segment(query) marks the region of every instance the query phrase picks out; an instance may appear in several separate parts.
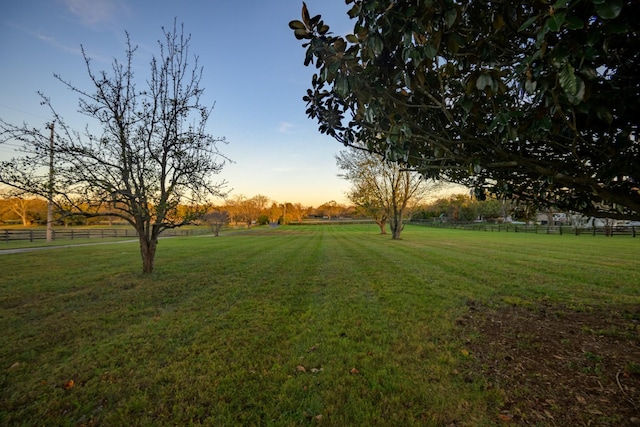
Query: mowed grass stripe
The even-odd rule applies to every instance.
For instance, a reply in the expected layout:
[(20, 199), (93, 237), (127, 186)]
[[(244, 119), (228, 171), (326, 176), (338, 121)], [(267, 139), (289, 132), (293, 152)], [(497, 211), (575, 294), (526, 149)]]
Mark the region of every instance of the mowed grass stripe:
[[(155, 275), (139, 275), (140, 262), (136, 244), (96, 246), (17, 255), (2, 259), (5, 273), (0, 278), (0, 325), (7, 333), (0, 337), (1, 382), (0, 419), (3, 424), (73, 425), (95, 421), (102, 425), (299, 425), (314, 422), (319, 414), (328, 425), (445, 425), (454, 422), (463, 425), (492, 425), (499, 396), (459, 374), (465, 342), (456, 329), (455, 319), (466, 310), (467, 298), (493, 303), (549, 301), (574, 304), (640, 303), (637, 240), (595, 238), (602, 246), (585, 245), (586, 236), (543, 236), (438, 230), (407, 226), (403, 240), (395, 243), (371, 226), (288, 227), (253, 229), (220, 237), (175, 238), (160, 241)], [(62, 387), (70, 379), (76, 381), (73, 388)]]

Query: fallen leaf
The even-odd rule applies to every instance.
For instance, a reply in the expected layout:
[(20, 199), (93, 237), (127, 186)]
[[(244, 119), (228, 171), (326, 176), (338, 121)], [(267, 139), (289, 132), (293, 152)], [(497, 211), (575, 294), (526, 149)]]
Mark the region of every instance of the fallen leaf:
[(579, 403), (584, 404), (586, 404), (586, 399), (584, 397), (577, 395), (576, 394), (576, 399)]
[(354, 367), (354, 368), (351, 369), (350, 373), (355, 375), (359, 374), (359, 370)]
[(462, 348), (461, 353), (464, 357), (468, 357), (470, 354), (469, 350), (465, 349), (463, 349)]
[(299, 364), (296, 368), (296, 371), (299, 372), (306, 372), (306, 368), (304, 366), (300, 365)]
[(74, 387), (75, 383), (74, 380), (69, 380), (65, 382), (63, 386), (65, 390), (68, 390)]
[(316, 415), (314, 418), (316, 419), (314, 420), (321, 421), (323, 417), (321, 414), (320, 414)]
[(514, 418), (510, 415), (506, 414), (499, 414), (498, 418), (502, 421), (505, 422), (511, 422), (513, 419)]

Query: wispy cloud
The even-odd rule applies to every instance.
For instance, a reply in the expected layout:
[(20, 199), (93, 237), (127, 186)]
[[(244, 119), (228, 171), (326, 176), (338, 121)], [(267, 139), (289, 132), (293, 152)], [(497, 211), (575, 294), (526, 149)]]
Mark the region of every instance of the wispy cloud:
[(291, 123), (286, 122), (282, 122), (279, 124), (278, 131), (280, 133), (287, 134), (291, 133), (295, 126)]
[(121, 1), (115, 0), (63, 0), (67, 8), (73, 15), (79, 18), (82, 23), (88, 26), (92, 26), (104, 23), (108, 23), (119, 17), (124, 12), (126, 12), (126, 7)]
[(79, 46), (73, 47), (62, 44), (53, 37), (48, 36), (40, 34), (36, 34), (32, 33), (37, 38), (43, 42), (48, 44), (58, 49), (77, 55), (81, 55), (81, 50)]

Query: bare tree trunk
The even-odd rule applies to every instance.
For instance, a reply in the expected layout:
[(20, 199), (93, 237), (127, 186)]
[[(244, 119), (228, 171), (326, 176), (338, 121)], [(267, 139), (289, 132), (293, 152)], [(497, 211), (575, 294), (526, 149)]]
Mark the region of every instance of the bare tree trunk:
[(401, 220), (397, 220), (393, 219), (390, 223), (392, 235), (392, 239), (395, 240), (399, 240), (401, 239), (400, 234), (401, 236), (402, 227)]
[(390, 220), (390, 226), (392, 234), (392, 240), (399, 240), (401, 239), (400, 235), (404, 228), (403, 222), (404, 210), (404, 206), (399, 207), (394, 204), (392, 208), (392, 214)]
[(154, 269), (154, 263), (155, 255), (157, 244), (157, 239), (154, 238), (148, 239), (142, 232), (139, 237), (140, 245), (143, 267), (143, 273), (148, 274), (152, 273)]
[(386, 220), (379, 220), (375, 222), (377, 223), (377, 224), (380, 228), (380, 234), (384, 235), (388, 234), (386, 232)]

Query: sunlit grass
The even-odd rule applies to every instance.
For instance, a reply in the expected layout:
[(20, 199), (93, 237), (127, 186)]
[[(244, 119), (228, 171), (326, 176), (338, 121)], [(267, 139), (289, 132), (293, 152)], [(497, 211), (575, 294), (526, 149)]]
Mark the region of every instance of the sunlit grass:
[(499, 395), (460, 373), (466, 343), (454, 321), (467, 310), (467, 300), (478, 300), (493, 304), (544, 300), (579, 307), (605, 304), (640, 303), (640, 241), (629, 237), (554, 236), (475, 232), (407, 227), (400, 242), (378, 234), (375, 226), (294, 226), (275, 229), (264, 228), (218, 237), (176, 238), (161, 240), (153, 276), (140, 275), (140, 258), (136, 243), (76, 247), (1, 256), (0, 282), (0, 425), (192, 425), (301, 425), (320, 422), (327, 425), (494, 425)]

